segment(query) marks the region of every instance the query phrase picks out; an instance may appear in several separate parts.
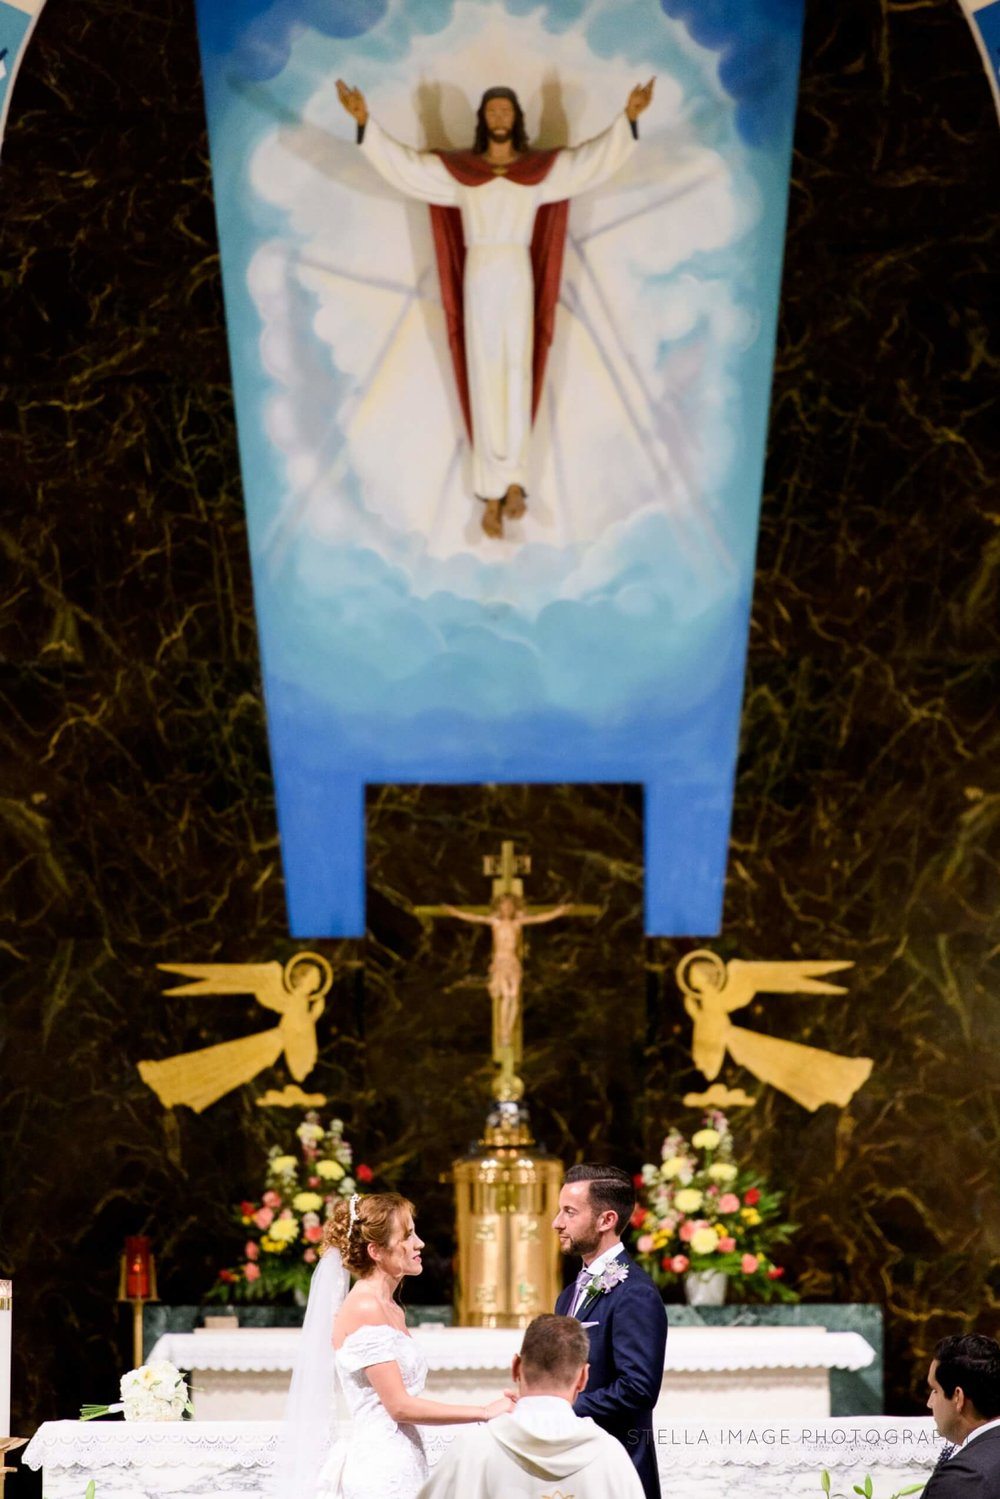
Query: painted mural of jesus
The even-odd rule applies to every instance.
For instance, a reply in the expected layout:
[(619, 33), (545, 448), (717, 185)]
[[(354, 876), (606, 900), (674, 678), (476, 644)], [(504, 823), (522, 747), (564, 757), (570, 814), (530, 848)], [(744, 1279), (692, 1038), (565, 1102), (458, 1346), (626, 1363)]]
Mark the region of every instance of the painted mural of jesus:
[(638, 117), (652, 101), (653, 79), (632, 90), (623, 113), (602, 134), (576, 147), (544, 151), (529, 148), (523, 114), (515, 92), (502, 86), (485, 91), (478, 111), (476, 140), (471, 151), (419, 151), (401, 144), (386, 133), (370, 115), (363, 93), (337, 80), (340, 102), (357, 123), (359, 145), (370, 163), (391, 186), (407, 196), (429, 203), (445, 314), (459, 398), (472, 446), (474, 491), (483, 504), (482, 527), (488, 537), (502, 538), (504, 519), (516, 520), (525, 513), (528, 452), (531, 428), (539, 401), (559, 290), (569, 199), (604, 183), (620, 169), (636, 145)]

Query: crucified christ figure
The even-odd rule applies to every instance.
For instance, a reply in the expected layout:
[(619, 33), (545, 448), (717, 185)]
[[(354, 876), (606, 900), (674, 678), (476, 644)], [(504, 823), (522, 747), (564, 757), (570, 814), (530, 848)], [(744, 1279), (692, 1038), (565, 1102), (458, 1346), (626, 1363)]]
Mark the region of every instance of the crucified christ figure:
[(487, 987), (493, 1005), (494, 1027), (493, 1041), (495, 1060), (501, 1065), (514, 1065), (518, 1060), (518, 1028), (521, 1017), (521, 994), (523, 971), (521, 960), (522, 928), (527, 925), (548, 923), (571, 911), (572, 905), (565, 903), (535, 914), (526, 914), (519, 896), (501, 894), (494, 900), (492, 914), (484, 915), (445, 904), (441, 909), (448, 914), (466, 922), (489, 925), (492, 929), (493, 943)]
[(390, 137), (370, 114), (363, 93), (337, 80), (339, 101), (356, 122), (359, 145), (374, 169), (399, 192), (429, 204), (444, 308), (460, 403), (472, 446), (474, 491), (483, 504), (482, 528), (488, 537), (501, 539), (505, 519), (518, 520), (525, 512), (529, 436), (539, 401), (559, 288), (569, 199), (605, 182), (621, 168), (638, 140), (638, 118), (652, 101), (654, 79), (631, 90), (625, 109), (602, 134), (576, 147), (545, 151), (529, 148), (521, 105), (511, 88), (487, 89), (478, 108), (476, 137), (471, 150), (438, 152), (413, 150)]

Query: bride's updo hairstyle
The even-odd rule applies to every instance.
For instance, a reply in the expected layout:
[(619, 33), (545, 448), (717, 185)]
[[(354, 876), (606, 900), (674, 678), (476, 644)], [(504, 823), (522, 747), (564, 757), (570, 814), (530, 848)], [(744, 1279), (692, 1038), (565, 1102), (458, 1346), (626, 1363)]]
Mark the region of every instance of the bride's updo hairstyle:
[(357, 1278), (364, 1278), (374, 1271), (375, 1263), (368, 1250), (369, 1244), (386, 1249), (400, 1229), (400, 1221), (407, 1212), (412, 1218), (415, 1206), (399, 1193), (390, 1193), (356, 1194), (354, 1216), (351, 1222), (350, 1198), (340, 1198), (324, 1226), (323, 1250), (333, 1247), (339, 1250), (345, 1267)]

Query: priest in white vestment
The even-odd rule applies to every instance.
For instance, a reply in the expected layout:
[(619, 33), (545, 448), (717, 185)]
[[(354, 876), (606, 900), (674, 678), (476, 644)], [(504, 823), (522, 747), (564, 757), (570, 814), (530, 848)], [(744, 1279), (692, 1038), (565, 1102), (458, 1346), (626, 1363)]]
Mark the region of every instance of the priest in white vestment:
[(635, 148), (638, 118), (652, 98), (653, 82), (633, 89), (624, 111), (601, 135), (576, 147), (550, 151), (529, 150), (517, 95), (507, 88), (488, 89), (480, 106), (476, 139), (472, 151), (420, 151), (401, 144), (386, 133), (370, 115), (362, 93), (338, 81), (339, 100), (356, 121), (362, 151), (376, 171), (400, 193), (430, 204), (444, 305), (460, 401), (471, 440), (474, 492), (484, 502), (483, 527), (488, 536), (501, 537), (504, 520), (524, 515), (531, 425), (538, 405), (558, 293), (568, 200), (607, 181), (620, 169)]
[(459, 1435), (421, 1490), (418, 1499), (552, 1499), (557, 1492), (565, 1499), (643, 1499), (643, 1486), (625, 1447), (588, 1418), (577, 1417), (572, 1404), (587, 1382), (589, 1343), (587, 1332), (577, 1319), (548, 1313), (534, 1319), (526, 1331), (520, 1354), (515, 1356), (512, 1371), (519, 1395), (515, 1411)]

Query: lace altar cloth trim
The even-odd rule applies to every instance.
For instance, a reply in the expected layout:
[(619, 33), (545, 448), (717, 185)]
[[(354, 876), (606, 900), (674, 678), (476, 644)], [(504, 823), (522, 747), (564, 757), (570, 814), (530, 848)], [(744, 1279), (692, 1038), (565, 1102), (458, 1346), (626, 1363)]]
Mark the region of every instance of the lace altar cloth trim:
[(155, 1466), (195, 1466), (202, 1469), (271, 1468), (277, 1456), (282, 1423), (249, 1421), (217, 1422), (182, 1421), (165, 1423), (127, 1422), (112, 1418), (105, 1422), (58, 1421), (43, 1423), (23, 1452), (22, 1463), (31, 1468)]
[[(930, 1418), (858, 1417), (795, 1423), (714, 1420), (701, 1425), (690, 1423), (658, 1427), (656, 1444), (658, 1464), (665, 1478), (682, 1471), (748, 1468), (770, 1470), (772, 1474), (819, 1474), (821, 1470), (906, 1471), (917, 1477), (933, 1468), (942, 1445)], [(266, 1422), (88, 1423), (63, 1421), (44, 1423), (23, 1453), (23, 1462), (32, 1469), (173, 1467), (211, 1471), (237, 1468), (271, 1470), (279, 1451), (281, 1423)], [(435, 1434), (444, 1444), (457, 1435), (458, 1428), (443, 1428)]]
[[(821, 1328), (727, 1328), (681, 1327), (670, 1330), (664, 1368), (669, 1372), (710, 1372), (774, 1369), (863, 1369), (875, 1359), (874, 1349), (856, 1332), (831, 1332)], [(149, 1358), (169, 1360), (182, 1369), (239, 1372), (288, 1371), (293, 1365), (300, 1333), (295, 1329), (247, 1329), (223, 1332), (167, 1333), (157, 1341)], [(413, 1334), (427, 1358), (430, 1370), (508, 1370), (524, 1335), (516, 1329), (416, 1328)]]

